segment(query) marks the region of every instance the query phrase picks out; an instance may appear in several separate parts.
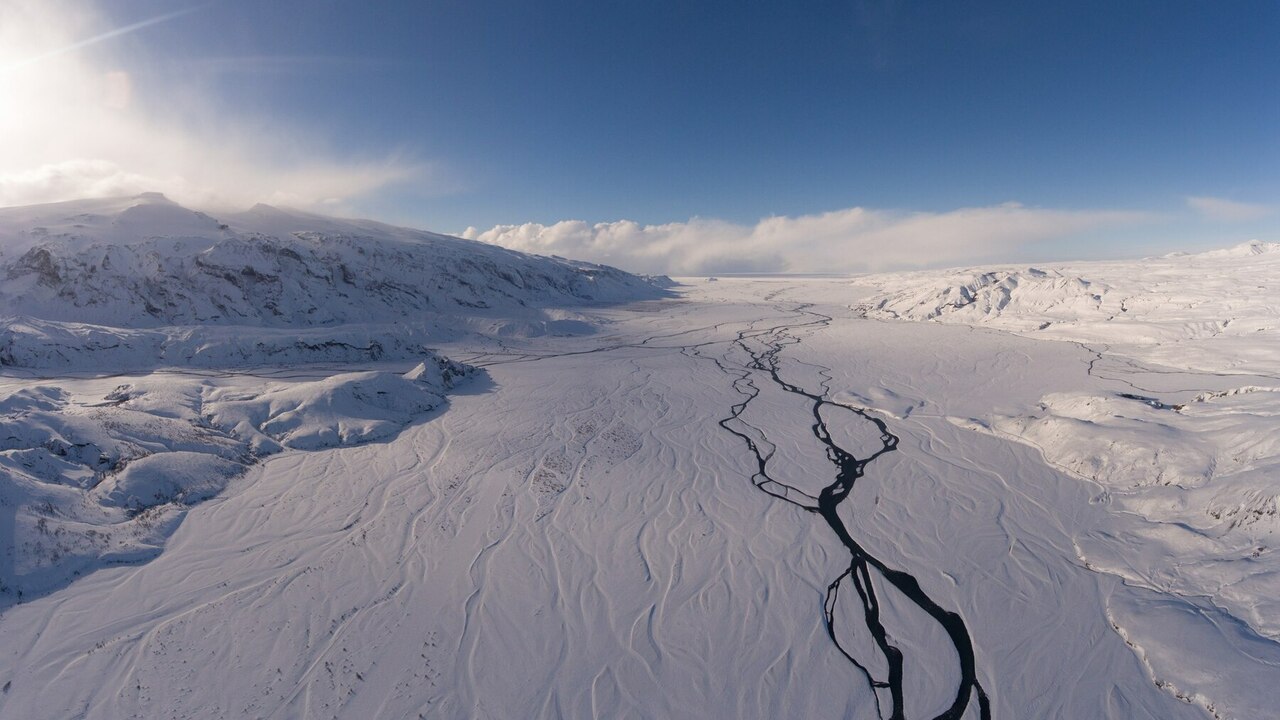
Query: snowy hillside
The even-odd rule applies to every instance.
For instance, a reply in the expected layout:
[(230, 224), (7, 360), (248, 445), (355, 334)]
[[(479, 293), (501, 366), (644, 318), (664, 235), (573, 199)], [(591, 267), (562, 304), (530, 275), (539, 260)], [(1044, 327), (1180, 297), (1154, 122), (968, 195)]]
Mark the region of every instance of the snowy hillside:
[[(544, 309), (659, 297), (660, 291), (647, 280), (608, 267), (523, 254), (481, 243), (367, 221), (340, 220), (259, 205), (246, 212), (213, 216), (181, 207), (154, 193), (135, 197), (0, 209), (0, 317), (10, 317), (0, 324), (0, 363), (34, 367), (144, 367), (157, 364), (214, 366), (307, 361), (348, 361), (411, 357), (427, 335), (474, 329), (515, 334), (578, 333), (591, 329), (571, 316)], [(255, 329), (218, 332), (224, 326)]]
[(1036, 267), (1000, 267), (900, 273), (860, 277), (854, 283), (873, 292), (857, 306), (869, 317), (968, 324), (1025, 333), (1032, 337), (1099, 343), (1162, 345), (1175, 356), (1175, 343), (1185, 340), (1215, 339), (1199, 348), (1213, 356), (1202, 360), (1183, 356), (1180, 361), (1203, 369), (1263, 364), (1280, 373), (1280, 353), (1259, 353), (1258, 338), (1280, 336), (1280, 243), (1254, 241), (1230, 248), (1195, 254), (1176, 254), (1139, 261), (1088, 262)]
[(6, 281), (0, 294), (0, 313), (131, 328), (192, 324), (310, 327), (320, 325), (417, 319), (425, 313), (455, 313), (486, 309), (499, 311), (536, 305), (621, 301), (656, 295), (642, 279), (608, 267), (523, 254), (482, 243), (363, 221), (347, 221), (259, 206), (242, 213), (214, 217), (178, 206), (158, 194), (123, 199), (79, 202), (0, 210), (0, 269)]
[(241, 376), (214, 378), (172, 375), (0, 384), (0, 507), (6, 508), (0, 527), (0, 609), (14, 601), (60, 587), (82, 573), (103, 565), (144, 560), (157, 555), (190, 506), (217, 494), (258, 460), (288, 448), (315, 450), (385, 439), (445, 403), (445, 395), (475, 370), (431, 354), (410, 373), (374, 372), (344, 373), (320, 379), (267, 380)]
[[(475, 369), (444, 358), (428, 347), (453, 336), (590, 334), (595, 328), (576, 308), (663, 295), (650, 281), (611, 268), (522, 254), (484, 244), (364, 221), (340, 220), (262, 206), (217, 218), (178, 206), (157, 194), (0, 209), (0, 363), (14, 375), (0, 379), (0, 521), (0, 607), (62, 585), (93, 567), (153, 557), (191, 505), (216, 494), (257, 460), (287, 448), (310, 450), (384, 440), (446, 404), (445, 395)], [(271, 367), (329, 365), (279, 376)], [(396, 371), (362, 365), (401, 361)]]

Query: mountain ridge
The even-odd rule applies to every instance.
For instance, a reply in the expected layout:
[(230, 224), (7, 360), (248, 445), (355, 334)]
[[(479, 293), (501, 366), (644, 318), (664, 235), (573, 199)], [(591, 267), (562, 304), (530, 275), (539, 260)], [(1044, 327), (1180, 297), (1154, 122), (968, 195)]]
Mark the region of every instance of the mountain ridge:
[(183, 207), (158, 193), (0, 209), (0, 366), (132, 369), (165, 366), (240, 366), (266, 363), (353, 362), (419, 358), (428, 341), (470, 332), (506, 336), (576, 335), (593, 333), (595, 321), (577, 312), (579, 308), (667, 297), (663, 278), (646, 278), (603, 265), (526, 254), (484, 243), (365, 220), (347, 220), (263, 205), (217, 216)]
[(0, 292), (0, 315), (133, 328), (194, 324), (273, 326), (308, 326), (404, 320), (421, 313), (487, 314), (560, 304), (579, 305), (660, 297), (662, 292), (644, 279), (607, 266), (529, 255), (473, 241), (367, 221), (351, 221), (260, 206), (221, 218), (183, 207), (158, 195), (0, 209), (0, 274), (6, 281)]

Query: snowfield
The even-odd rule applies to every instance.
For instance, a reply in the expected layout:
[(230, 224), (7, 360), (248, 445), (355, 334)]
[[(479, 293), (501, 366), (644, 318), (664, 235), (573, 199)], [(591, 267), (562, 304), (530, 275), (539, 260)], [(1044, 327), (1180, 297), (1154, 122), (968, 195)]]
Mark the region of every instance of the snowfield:
[(928, 272), (860, 278), (855, 282), (871, 292), (855, 308), (868, 317), (961, 324), (1070, 343), (1093, 356), (1088, 371), (1097, 382), (1088, 390), (1046, 393), (1035, 406), (959, 424), (1033, 445), (1050, 464), (1098, 486), (1096, 502), (1110, 509), (1115, 521), (1104, 531), (1076, 538), (1080, 562), (1156, 594), (1138, 604), (1110, 603), (1107, 614), (1166, 689), (1220, 717), (1266, 717), (1275, 711), (1260, 688), (1276, 683), (1280, 655), (1280, 561), (1275, 532), (1280, 528), (1280, 244), (1255, 241), (1227, 249), (1129, 262), (1095, 262), (1043, 268), (1005, 268)]
[(380, 372), (343, 373), (316, 380), (275, 381), (249, 376), (216, 379), (167, 373), (125, 378), (0, 383), (0, 505), (5, 506), (6, 531), (0, 541), (0, 607), (62, 585), (93, 567), (153, 558), (191, 505), (217, 494), (258, 459), (287, 448), (318, 449), (385, 439), (446, 402), (445, 395), (475, 369), (433, 355), (408, 373)]
[(1280, 331), (1280, 243), (1253, 241), (1239, 246), (1197, 254), (1177, 254), (1128, 262), (1095, 262), (1039, 267), (999, 267), (906, 273), (861, 277), (856, 284), (873, 291), (859, 306), (869, 317), (957, 323), (1021, 333), (1031, 337), (1140, 348), (1145, 360), (1208, 372), (1264, 372), (1280, 376), (1280, 356), (1270, 343)]
[[(9, 210), (2, 300), (8, 314), (0, 386), (0, 581), (0, 717), (171, 718), (899, 717), (912, 718), (1269, 718), (1280, 668), (1275, 539), (1280, 368), (1274, 368), (1276, 256), (1271, 247), (1144, 261), (830, 279), (776, 277), (687, 280), (670, 294), (619, 270), (520, 255), (426, 234), (258, 208), (245, 216), (210, 218), (147, 196), (121, 208)], [(167, 226), (135, 244), (131, 221), (145, 213), (145, 228)], [(164, 275), (167, 294), (153, 295), (147, 277)]]

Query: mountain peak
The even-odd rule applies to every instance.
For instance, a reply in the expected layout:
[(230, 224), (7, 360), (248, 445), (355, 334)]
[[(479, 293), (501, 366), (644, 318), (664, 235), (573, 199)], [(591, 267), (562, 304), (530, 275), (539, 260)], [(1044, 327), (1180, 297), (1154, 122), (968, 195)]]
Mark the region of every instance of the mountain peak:
[(178, 205), (162, 193), (157, 191), (142, 192), (132, 198), (141, 202), (160, 204)]

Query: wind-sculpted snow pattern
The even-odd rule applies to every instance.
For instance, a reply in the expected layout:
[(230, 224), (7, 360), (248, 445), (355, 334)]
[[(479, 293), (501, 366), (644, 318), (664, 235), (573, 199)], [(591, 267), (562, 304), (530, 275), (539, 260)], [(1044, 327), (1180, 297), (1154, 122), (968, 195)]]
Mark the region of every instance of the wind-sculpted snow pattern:
[(315, 380), (169, 375), (128, 378), (65, 380), (59, 383), (0, 382), (0, 502), (0, 608), (55, 588), (98, 566), (153, 559), (190, 507), (217, 494), (258, 460), (287, 448), (313, 449), (352, 445), (387, 438), (447, 402), (444, 396), (475, 369), (433, 355), (408, 373), (372, 372), (346, 373)]
[[(174, 465), (203, 455), (232, 471), (205, 502), (181, 505), (182, 521), (143, 561), (91, 567), (0, 611), (0, 717), (157, 718), (883, 718), (1179, 720), (1262, 717), (1278, 678), (1268, 644), (1208, 599), (1193, 603), (1119, 571), (1169, 559), (1155, 544), (1125, 556), (1127, 531), (1100, 487), (1053, 463), (1014, 424), (1131, 407), (1120, 427), (1138, 438), (1138, 422), (1195, 399), (1138, 390), (1158, 381), (1181, 385), (1189, 375), (1157, 375), (1089, 347), (938, 323), (881, 322), (851, 309), (847, 280), (784, 277), (684, 282), (671, 297), (613, 306), (575, 306), (540, 320), (587, 324), (597, 332), (529, 333), (498, 315), (472, 316), (466, 331), (439, 340), (439, 353), (477, 370), (425, 414), (409, 387), (442, 381), (451, 366), (363, 360), (38, 379), (10, 367), (3, 381), (7, 425), (37, 439), (62, 426), (66, 455), (29, 471), (58, 470), (72, 484), (92, 479), (96, 451), (66, 433), (93, 431), (108, 458), (164, 446)], [(1255, 411), (1267, 392), (1197, 391), (1203, 413)], [(179, 494), (144, 463), (115, 484)], [(1214, 507), (1239, 528), (1263, 528), (1251, 505)], [(1208, 444), (1249, 423), (1237, 416), (1198, 438)], [(1078, 398), (1100, 394), (1124, 405), (1084, 404)], [(1225, 557), (1203, 576), (1239, 566)], [(1184, 637), (1206, 650), (1187, 653)]]

